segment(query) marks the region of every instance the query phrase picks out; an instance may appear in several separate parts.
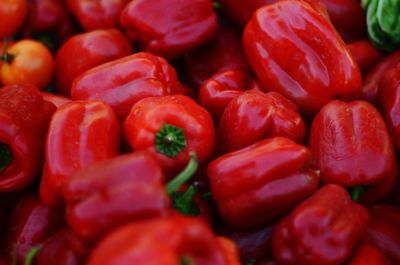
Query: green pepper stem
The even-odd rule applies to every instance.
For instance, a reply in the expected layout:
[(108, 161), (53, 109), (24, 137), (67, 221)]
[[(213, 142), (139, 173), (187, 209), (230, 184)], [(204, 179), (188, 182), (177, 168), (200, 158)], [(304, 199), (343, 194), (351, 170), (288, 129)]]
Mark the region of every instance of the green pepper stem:
[(180, 187), (190, 179), (196, 171), (198, 167), (198, 163), (196, 154), (193, 152), (191, 152), (190, 155), (191, 158), (189, 162), (183, 171), (180, 173), (166, 185), (166, 192), (170, 195), (180, 189)]
[(213, 8), (216, 10), (218, 10), (222, 8), (221, 4), (219, 2), (215, 1), (213, 1)]
[(41, 247), (37, 246), (32, 248), (31, 248), (27, 255), (26, 255), (23, 265), (32, 265), (34, 259), (41, 249)]
[(365, 187), (361, 186), (355, 186), (357, 187), (353, 187), (350, 191), (350, 194), (352, 199), (354, 202), (358, 202), (360, 195), (365, 191)]
[(0, 171), (4, 170), (5, 168), (11, 164), (12, 160), (12, 154), (10, 149), (8, 145), (1, 143), (0, 144)]
[(173, 158), (177, 156), (187, 145), (186, 140), (183, 129), (170, 124), (164, 124), (162, 128), (156, 133), (155, 138), (155, 143), (156, 151), (169, 157)]
[(15, 57), (13, 54), (6, 52), (4, 54), (0, 55), (0, 61), (3, 61), (8, 64), (11, 64)]

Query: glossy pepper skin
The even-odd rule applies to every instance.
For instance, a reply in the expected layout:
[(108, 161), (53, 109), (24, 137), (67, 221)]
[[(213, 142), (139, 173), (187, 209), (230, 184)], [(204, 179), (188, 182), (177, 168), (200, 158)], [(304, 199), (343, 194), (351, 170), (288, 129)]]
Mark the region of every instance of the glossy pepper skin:
[(392, 264), (400, 264), (400, 233), (399, 229), (400, 221), (400, 210), (397, 206), (387, 205), (382, 204), (380, 205), (375, 205), (369, 208), (371, 219), (365, 236), (365, 240), (376, 246), (391, 260)]
[(150, 53), (161, 56), (167, 59), (171, 59), (176, 57), (191, 49), (196, 47), (206, 42), (213, 37), (217, 29), (217, 16), (213, 11), (212, 0), (159, 0), (156, 5), (152, 1), (144, 0), (136, 0), (130, 2), (121, 13), (120, 21), (127, 34), (134, 40), (138, 42), (141, 49)]
[(199, 162), (205, 161), (211, 156), (214, 146), (215, 141), (214, 130), (214, 125), (210, 114), (189, 97), (182, 95), (172, 95), (174, 96), (150, 97), (141, 100), (134, 105), (123, 124), (123, 133), (125, 138), (133, 150), (145, 150), (154, 155), (167, 175), (175, 174), (184, 168), (189, 160), (189, 153), (194, 152), (197, 156)]
[(115, 0), (111, 1), (107, 0), (67, 0), (66, 2), (70, 10), (78, 21), (81, 26), (85, 31), (89, 31), (99, 29), (118, 28), (119, 24), (119, 18), (120, 14), (125, 6), (129, 3), (129, 0)]
[(241, 265), (241, 263), (239, 257), (239, 251), (237, 246), (235, 242), (225, 237), (220, 236), (216, 238), (221, 248), (225, 258), (225, 263), (228, 265)]
[(101, 100), (109, 104), (114, 110), (119, 119), (122, 120), (128, 115), (132, 106), (141, 99), (153, 96), (165, 96), (177, 93), (184, 93), (182, 86), (179, 82), (175, 70), (168, 63), (165, 59), (151, 54), (143, 52), (124, 57), (98, 66), (87, 71), (75, 79), (72, 85), (71, 93), (72, 99), (77, 100), (92, 99)]
[(11, 85), (0, 88), (0, 187), (0, 191), (13, 191), (22, 189), (32, 183), (42, 170), (44, 158), (44, 145), (47, 131), (50, 120), (56, 108), (53, 104), (44, 100), (37, 88), (27, 85)]
[(231, 70), (241, 69), (250, 72), (251, 70), (247, 61), (245, 53), (242, 45), (242, 41), (240, 32), (231, 27), (219, 25), (217, 32), (211, 40), (205, 44), (195, 49), (191, 50), (184, 55), (186, 77), (190, 85), (196, 88), (200, 87), (207, 79), (220, 72)]
[(390, 54), (383, 59), (368, 71), (363, 80), (362, 87), (359, 98), (367, 101), (371, 103), (376, 106), (378, 105), (379, 86), (382, 78), (385, 74), (387, 72), (398, 64), (400, 63), (400, 51), (397, 51)]
[(198, 219), (182, 217), (177, 217), (173, 218), (160, 218), (139, 222), (134, 222), (116, 229), (106, 237), (95, 247), (88, 260), (87, 264), (92, 265), (109, 264), (107, 265), (128, 264), (169, 265), (191, 264), (202, 265), (227, 265), (223, 252), (216, 237), (205, 223)]
[(283, 265), (297, 265), (301, 264), (316, 265), (342, 265), (350, 256), (355, 246), (361, 239), (367, 228), (369, 217), (368, 211), (362, 206), (353, 202), (345, 189), (338, 185), (334, 184), (329, 184), (324, 186), (301, 204), (275, 226), (272, 238), (272, 242), (274, 257), (278, 264)]
[(120, 31), (115, 29), (109, 29), (105, 30), (97, 30), (85, 33), (75, 35), (64, 43), (57, 53), (56, 60), (56, 89), (58, 93), (69, 97), (72, 83), (75, 78), (87, 70), (96, 66), (127, 56), (133, 52), (133, 50), (130, 43)]
[(8, 226), (4, 241), (3, 242), (3, 249), (6, 253), (10, 262), (15, 254), (15, 248), (18, 248), (18, 264), (22, 264), (23, 261), (26, 255), (31, 249), (31, 248), (39, 245), (49, 236), (62, 226), (63, 222), (62, 212), (50, 208), (44, 205), (40, 200), (38, 196), (34, 194), (28, 194), (22, 198), (15, 207), (12, 213)]
[(391, 175), (395, 174), (396, 166), (396, 160), (393, 145), (387, 128), (382, 117), (379, 113), (372, 105), (365, 101), (355, 101), (347, 103), (335, 100), (324, 106), (314, 119), (312, 123), (310, 135), (310, 148), (315, 159), (315, 167), (320, 170), (321, 180), (326, 183), (335, 183), (347, 187), (352, 187), (362, 185), (371, 185), (381, 183), (388, 179)]
[(354, 60), (357, 64), (362, 72), (365, 73), (369, 68), (373, 66), (382, 58), (384, 54), (374, 47), (370, 41), (364, 40), (358, 40), (360, 41), (350, 42), (352, 43), (347, 43), (347, 47), (351, 54)]
[(164, 177), (161, 168), (154, 158), (148, 154), (139, 152), (134, 153), (105, 160), (96, 163), (81, 170), (72, 176), (66, 183), (63, 190), (64, 199), (67, 206), (67, 221), (73, 232), (82, 240), (88, 242), (94, 242), (108, 232), (115, 228), (131, 221), (147, 219), (166, 215), (169, 205), (169, 199), (164, 188)]
[(319, 177), (310, 167), (312, 163), (311, 152), (305, 147), (300, 145), (285, 137), (277, 137), (260, 141), (245, 148), (221, 156), (210, 163), (207, 171), (213, 196), (222, 217), (231, 227), (242, 229), (258, 228), (270, 223), (275, 219), (285, 213), (312, 194), (317, 189), (319, 182)]
[(373, 244), (367, 243), (362, 243), (358, 248), (351, 260), (347, 265), (390, 265), (392, 264), (388, 258), (375, 246)]
[(303, 114), (310, 115), (314, 114), (325, 104), (336, 97), (345, 97), (354, 94), (360, 90), (361, 82), (360, 70), (351, 57), (344, 43), (331, 24), (321, 16), (308, 5), (299, 1), (281, 1), (275, 4), (258, 9), (246, 27), (243, 38), (244, 46), (248, 58), (261, 82), (268, 90), (279, 92), (295, 103)]
[(66, 180), (80, 169), (100, 160), (116, 156), (119, 152), (120, 136), (120, 128), (116, 117), (110, 106), (100, 101), (73, 101), (58, 108), (52, 118), (47, 135), (45, 165), (40, 186), (40, 196), (44, 203), (53, 206), (57, 205), (61, 202), (60, 198), (63, 186)]
[(72, 101), (68, 98), (57, 94), (47, 93), (49, 92), (43, 92), (42, 90), (41, 94), (43, 97), (43, 99), (47, 101), (52, 103), (58, 108), (63, 105)]
[(68, 228), (63, 228), (58, 231), (47, 238), (43, 243), (40, 251), (37, 257), (37, 265), (52, 265), (56, 264), (63, 265), (83, 265), (85, 258), (89, 251), (89, 248), (78, 239)]
[(303, 141), (305, 133), (305, 126), (302, 118), (298, 112), (298, 109), (295, 104), (280, 94), (275, 92), (270, 92), (266, 93), (254, 90), (250, 90), (244, 92), (235, 98), (227, 105), (219, 123), (217, 137), (217, 142), (218, 150), (222, 152), (234, 151), (255, 143), (260, 140), (273, 137), (280, 136), (288, 137), (299, 144)]
[(206, 109), (207, 109), (216, 121), (220, 119), (226, 107), (232, 99), (238, 96), (245, 90), (255, 89), (256, 90), (262, 90), (259, 84), (246, 70), (238, 69), (223, 71), (217, 73), (203, 83), (198, 92), (198, 102)]
[(380, 110), (381, 109), (387, 125), (389, 129), (392, 139), (397, 149), (400, 150), (400, 104), (399, 100), (400, 92), (400, 63), (393, 68), (385, 73), (381, 80), (378, 93)]

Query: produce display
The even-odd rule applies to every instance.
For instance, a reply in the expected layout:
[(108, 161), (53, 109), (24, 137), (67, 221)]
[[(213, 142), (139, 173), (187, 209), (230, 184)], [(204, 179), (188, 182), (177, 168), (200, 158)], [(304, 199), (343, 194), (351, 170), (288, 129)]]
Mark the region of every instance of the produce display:
[(400, 265), (400, 144), (400, 0), (0, 0), (0, 265), (378, 265)]

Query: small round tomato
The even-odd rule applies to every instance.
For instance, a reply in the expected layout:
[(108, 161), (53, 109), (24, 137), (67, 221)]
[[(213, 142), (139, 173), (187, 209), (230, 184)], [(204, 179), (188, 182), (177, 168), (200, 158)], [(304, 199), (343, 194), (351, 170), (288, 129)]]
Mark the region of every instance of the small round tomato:
[(42, 43), (32, 40), (22, 40), (10, 46), (2, 56), (0, 57), (3, 62), (0, 69), (0, 78), (4, 85), (13, 84), (32, 84), (43, 90), (48, 85), (52, 78), (55, 64), (54, 59), (50, 51)]
[(0, 0), (0, 38), (8, 37), (16, 33), (24, 21), (27, 15), (28, 7), (26, 0)]

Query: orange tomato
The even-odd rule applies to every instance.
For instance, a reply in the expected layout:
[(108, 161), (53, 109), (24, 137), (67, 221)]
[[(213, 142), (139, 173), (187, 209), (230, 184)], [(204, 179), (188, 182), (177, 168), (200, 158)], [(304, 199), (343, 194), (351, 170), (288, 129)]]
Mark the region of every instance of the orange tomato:
[(26, 0), (0, 0), (0, 38), (8, 37), (16, 33), (17, 31), (23, 23), (27, 15), (28, 9), (28, 5)]
[(40, 42), (32, 40), (21, 40), (10, 46), (2, 56), (3, 63), (0, 68), (0, 78), (4, 85), (13, 84), (32, 84), (43, 90), (48, 85), (52, 78), (55, 65), (54, 59), (50, 51)]

